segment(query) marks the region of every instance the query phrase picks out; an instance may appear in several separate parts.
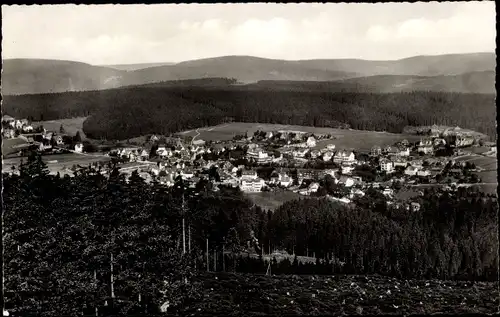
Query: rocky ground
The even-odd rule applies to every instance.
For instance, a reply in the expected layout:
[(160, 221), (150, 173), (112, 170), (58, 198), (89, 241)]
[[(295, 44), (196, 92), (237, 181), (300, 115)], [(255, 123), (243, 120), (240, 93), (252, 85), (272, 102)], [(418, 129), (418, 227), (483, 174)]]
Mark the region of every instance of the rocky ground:
[(186, 306), (182, 311), (182, 315), (242, 315), (248, 316), (265, 315), (365, 315), (382, 314), (399, 315), (422, 314), (465, 314), (474, 313), (491, 314), (499, 311), (499, 292), (498, 283), (454, 281), (420, 280), (401, 280), (378, 276), (269, 276), (244, 274), (206, 274), (199, 276), (197, 282), (201, 283), (200, 292), (203, 299)]

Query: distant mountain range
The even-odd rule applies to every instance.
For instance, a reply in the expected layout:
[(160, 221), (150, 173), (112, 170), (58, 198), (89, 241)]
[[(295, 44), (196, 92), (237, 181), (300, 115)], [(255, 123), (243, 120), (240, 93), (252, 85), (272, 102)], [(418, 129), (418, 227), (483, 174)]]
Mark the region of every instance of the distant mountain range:
[(136, 70), (148, 68), (162, 66), (174, 65), (176, 63), (171, 63), (166, 62), (162, 63), (148, 63), (128, 64), (107, 65), (99, 65), (99, 66), (111, 68), (119, 70), (128, 71), (134, 71)]
[(494, 53), (474, 53), (472, 54), (456, 54), (433, 56), (418, 56), (392, 61), (373, 61), (354, 59), (333, 59), (290, 61), (269, 59), (247, 56), (228, 56), (188, 61), (175, 64), (165, 63), (96, 66), (78, 62), (34, 59), (7, 59), (3, 61), (2, 86), (2, 94), (10, 95), (94, 90), (98, 90), (137, 85), (153, 84), (168, 81), (207, 78), (235, 78), (239, 83), (258, 85), (260, 81), (268, 81), (289, 87), (306, 87), (308, 82), (335, 82), (321, 85), (345, 86), (347, 90), (353, 90), (380, 92), (389, 92), (419, 90), (464, 92), (465, 93), (495, 93), (495, 77), (496, 57)]

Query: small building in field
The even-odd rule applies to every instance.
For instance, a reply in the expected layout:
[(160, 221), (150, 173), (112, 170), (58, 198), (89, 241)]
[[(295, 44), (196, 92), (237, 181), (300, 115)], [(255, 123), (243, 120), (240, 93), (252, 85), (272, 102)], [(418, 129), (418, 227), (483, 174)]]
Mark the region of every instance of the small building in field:
[(201, 139), (197, 139), (197, 140), (192, 141), (192, 145), (203, 146), (204, 146), (206, 142), (205, 141)]
[(77, 153), (83, 153), (83, 144), (81, 143), (77, 143), (74, 147), (74, 151)]
[(315, 138), (311, 136), (311, 137), (308, 138), (306, 142), (307, 147), (310, 147), (311, 148), (316, 146), (316, 140)]

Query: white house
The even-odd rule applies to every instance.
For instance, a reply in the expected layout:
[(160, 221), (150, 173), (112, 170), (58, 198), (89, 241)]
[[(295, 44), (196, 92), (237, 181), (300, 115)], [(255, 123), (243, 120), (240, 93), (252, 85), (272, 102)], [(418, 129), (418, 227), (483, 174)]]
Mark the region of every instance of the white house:
[(166, 148), (162, 146), (163, 147), (159, 147), (156, 152), (158, 156), (162, 157), (163, 158), (171, 157), (173, 154), (172, 150), (170, 148)]
[(404, 174), (410, 176), (415, 176), (417, 173), (419, 169), (417, 167), (413, 166), (410, 166), (405, 169)]
[(293, 156), (296, 157), (300, 158), (304, 158), (309, 151), (307, 148), (305, 149), (300, 149), (293, 152)]
[(53, 136), (53, 133), (51, 132), (47, 132), (43, 134), (43, 138), (49, 140), (51, 140)]
[(473, 144), (474, 143), (474, 139), (472, 136), (466, 135), (457, 135), (456, 139), (455, 140), (455, 146), (459, 147), (464, 146), (469, 146)]
[(194, 145), (196, 145), (200, 146), (205, 145), (206, 142), (205, 141), (201, 139), (199, 139), (192, 141), (193, 146)]
[(422, 169), (424, 170), (418, 170), (417, 172), (417, 176), (419, 176), (423, 177), (428, 176), (430, 175), (430, 171), (426, 169)]
[(420, 204), (416, 202), (411, 202), (410, 207), (411, 210), (415, 212), (418, 212), (420, 209)]
[(434, 150), (432, 145), (419, 145), (417, 151), (426, 154), (432, 154)]
[(351, 151), (346, 151), (340, 150), (342, 151), (338, 151), (333, 158), (333, 161), (336, 163), (343, 163), (350, 164), (355, 162), (355, 156), (353, 152)]
[(30, 125), (27, 125), (23, 126), (22, 130), (25, 132), (31, 132), (33, 131), (33, 127)]
[(354, 169), (354, 167), (349, 165), (344, 164), (341, 166), (341, 170), (342, 174), (351, 174)]
[(319, 183), (315, 182), (314, 182), (309, 185), (308, 190), (310, 193), (317, 192), (319, 188)]
[(39, 151), (43, 151), (52, 149), (52, 145), (49, 144), (45, 145), (44, 145), (42, 141), (39, 145)]
[(316, 142), (315, 138), (311, 136), (311, 137), (308, 138), (306, 142), (306, 145), (311, 148), (316, 146)]
[(78, 153), (82, 153), (83, 151), (83, 144), (81, 143), (77, 143), (74, 148), (74, 151)]
[(402, 167), (406, 167), (408, 163), (407, 164), (407, 160), (403, 158), (398, 158), (392, 161), (394, 166), (394, 167), (398, 167), (398, 166)]
[(380, 159), (380, 164), (381, 170), (386, 172), (387, 173), (392, 173), (394, 170), (394, 163), (391, 161), (387, 159), (382, 159), (381, 161)]
[(20, 120), (15, 120), (14, 127), (17, 129), (22, 129), (23, 125), (24, 125), (22, 121)]
[(146, 160), (149, 159), (149, 154), (144, 148), (140, 153), (139, 155), (142, 160)]
[(326, 150), (333, 151), (334, 151), (336, 147), (335, 144), (328, 144), (326, 148), (328, 149)]
[(311, 156), (311, 158), (315, 159), (316, 158), (320, 156), (321, 154), (322, 153), (318, 150), (314, 150), (310, 152)]
[(333, 157), (333, 153), (330, 151), (328, 151), (324, 153), (323, 156), (323, 161), (328, 162), (326, 161), (330, 161)]
[(421, 138), (420, 142), (419, 143), (419, 147), (422, 146), (422, 147), (427, 146), (432, 146), (433, 144), (433, 142), (431, 138)]
[(15, 119), (11, 116), (7, 115), (3, 115), (2, 118), (2, 122), (4, 122), (10, 124), (14, 123), (15, 121)]
[(270, 131), (266, 133), (266, 138), (269, 139), (273, 137), (273, 132)]
[(256, 180), (258, 177), (257, 172), (254, 170), (243, 170), (242, 173), (241, 179), (244, 180)]
[(436, 138), (435, 140), (434, 138), (433, 145), (436, 146), (441, 146), (446, 145), (446, 143), (445, 139), (441, 138)]
[(329, 176), (335, 177), (335, 176), (338, 171), (338, 169), (327, 169), (323, 171), (325, 176), (327, 175), (331, 175)]
[(378, 156), (382, 154), (382, 150), (380, 146), (373, 146), (371, 149), (370, 155), (371, 154), (373, 156)]
[(355, 183), (353, 178), (343, 175), (342, 174), (338, 180), (338, 183), (342, 184), (346, 187), (352, 187), (354, 184)]
[(385, 188), (382, 193), (385, 196), (392, 196), (394, 193), (393, 189), (387, 188)]
[(359, 196), (361, 197), (365, 196), (365, 194), (362, 190), (354, 188), (352, 188), (350, 194), (349, 198), (351, 198), (351, 199), (355, 197), (355, 196)]
[(5, 138), (14, 138), (15, 136), (15, 130), (7, 128), (8, 129), (3, 129), (2, 127), (2, 136)]
[(272, 178), (272, 182), (275, 184), (279, 184), (280, 186), (287, 187), (291, 186), (293, 182), (293, 180), (290, 176), (285, 173), (279, 173), (279, 174), (273, 177)]
[(265, 185), (264, 179), (256, 178), (254, 179), (245, 179), (241, 181), (240, 189), (245, 192), (260, 192)]
[(410, 151), (409, 147), (402, 147), (398, 148), (399, 152), (397, 154), (398, 156), (403, 157), (409, 157), (410, 155)]

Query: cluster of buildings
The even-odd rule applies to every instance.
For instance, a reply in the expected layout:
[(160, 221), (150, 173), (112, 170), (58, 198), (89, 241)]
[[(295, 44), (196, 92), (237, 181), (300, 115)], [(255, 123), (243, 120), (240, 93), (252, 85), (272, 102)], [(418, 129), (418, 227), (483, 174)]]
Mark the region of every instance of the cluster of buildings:
[[(107, 155), (121, 158), (120, 172), (130, 175), (135, 169), (147, 183), (155, 180), (165, 186), (173, 186), (179, 176), (194, 188), (202, 179), (212, 183), (212, 189), (217, 190), (220, 185), (238, 187), (245, 192), (253, 193), (268, 190), (288, 190), (303, 195), (312, 195), (318, 192), (324, 179), (329, 175), (335, 184), (344, 189), (343, 193), (336, 196), (329, 193), (328, 198), (348, 203), (356, 196), (363, 196), (367, 187), (379, 188), (382, 194), (390, 198), (394, 197), (394, 191), (390, 186), (395, 182), (410, 183), (423, 179), (428, 180), (439, 174), (450, 159), (449, 157), (433, 157), (435, 151), (446, 146), (462, 147), (475, 143), (474, 138), (455, 129), (451, 129), (433, 135), (422, 137), (419, 142), (411, 144), (406, 140), (385, 147), (375, 146), (367, 153), (370, 159), (363, 158), (351, 150), (337, 149), (335, 144), (328, 144), (320, 148), (314, 135), (306, 134), (296, 131), (282, 131), (261, 133), (258, 137), (252, 137), (237, 141), (222, 141), (212, 142), (209, 146), (204, 140), (198, 139), (187, 143), (178, 138), (170, 138), (160, 141), (159, 137), (153, 135), (149, 140), (153, 147), (132, 146), (116, 148), (110, 151)], [(64, 136), (43, 131), (39, 145), (42, 151), (49, 150), (51, 146), (66, 146)], [(383, 176), (384, 181), (365, 180), (366, 174), (358, 172), (363, 169), (375, 172), (379, 176)], [(325, 168), (303, 168), (312, 162), (321, 162)], [(75, 152), (83, 152), (83, 147), (81, 143), (72, 144)], [(17, 121), (7, 118), (6, 124), (16, 127)], [(269, 171), (262, 174), (260, 166), (266, 167)], [(237, 158), (233, 156), (236, 150), (242, 152)], [(293, 143), (289, 139), (293, 132)], [(415, 204), (407, 208), (418, 208)]]
[[(378, 183), (369, 183), (356, 172), (357, 166), (368, 165), (375, 169), (391, 183), (398, 181), (411, 183), (420, 178), (428, 179), (439, 174), (449, 160), (447, 157), (437, 158), (432, 156), (435, 151), (448, 143), (442, 135), (431, 137), (425, 136), (419, 142), (412, 144), (405, 140), (386, 147), (374, 146), (368, 154), (376, 160), (358, 161), (355, 153), (350, 150), (336, 149), (335, 144), (329, 144), (322, 148), (317, 147), (316, 139), (312, 136), (305, 137), (294, 131), (296, 138), (306, 142), (286, 144), (276, 151), (265, 150), (270, 140), (277, 135), (267, 131), (264, 138), (260, 137), (260, 142), (252, 142), (248, 138), (239, 144), (245, 151), (244, 157), (250, 164), (237, 166), (231, 157), (208, 162), (203, 159), (203, 154), (231, 152), (237, 145), (231, 142), (218, 142), (207, 147), (202, 139), (188, 145), (178, 140), (172, 144), (157, 146), (156, 155), (163, 162), (147, 166), (142, 172), (149, 174), (144, 178), (158, 177), (160, 183), (169, 186), (174, 184), (176, 177), (180, 176), (194, 186), (200, 179), (207, 178), (207, 170), (215, 167), (220, 178), (218, 181), (212, 180), (216, 188), (220, 185), (238, 187), (245, 192), (259, 192), (265, 190), (273, 190), (277, 187), (304, 195), (310, 195), (318, 191), (321, 181), (326, 175), (330, 175), (335, 183), (348, 189), (351, 193), (345, 197), (339, 197), (335, 199), (348, 199), (355, 195), (363, 195), (362, 189), (371, 186), (378, 187)], [(148, 150), (138, 148), (134, 149), (120, 149), (119, 156), (128, 157), (130, 161), (143, 162), (149, 159)], [(310, 169), (302, 168), (304, 162), (319, 161), (332, 163), (333, 168), (319, 169)], [(276, 166), (267, 178), (259, 176), (258, 170), (259, 165)], [(382, 190), (387, 197), (393, 197), (393, 190), (386, 186)], [(283, 161), (298, 164), (294, 167), (283, 168)], [(279, 131), (280, 139), (286, 136), (286, 131)], [(458, 140), (469, 138), (463, 135)]]
[(27, 119), (16, 119), (8, 115), (2, 115), (2, 137), (7, 139), (14, 138), (22, 133), (31, 133), (34, 129)]

